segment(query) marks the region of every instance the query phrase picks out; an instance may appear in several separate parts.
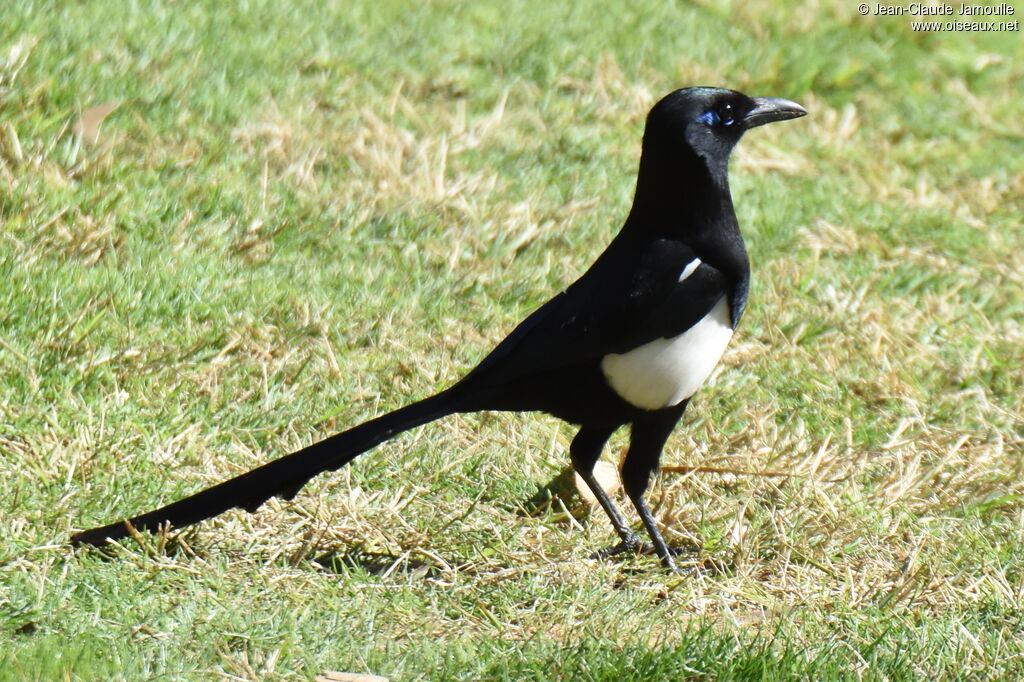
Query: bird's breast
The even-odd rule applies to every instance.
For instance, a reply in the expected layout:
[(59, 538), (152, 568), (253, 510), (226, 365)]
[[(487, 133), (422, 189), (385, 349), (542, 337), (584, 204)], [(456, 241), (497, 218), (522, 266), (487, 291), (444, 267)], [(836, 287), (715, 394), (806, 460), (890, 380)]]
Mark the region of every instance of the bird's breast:
[(622, 354), (613, 353), (602, 357), (601, 367), (606, 380), (619, 396), (636, 407), (651, 410), (661, 409), (675, 405), (692, 396), (710, 375), (720, 360), (733, 333), (730, 321), (730, 311), (727, 297), (723, 296), (708, 314), (688, 330), (674, 337), (654, 340)]

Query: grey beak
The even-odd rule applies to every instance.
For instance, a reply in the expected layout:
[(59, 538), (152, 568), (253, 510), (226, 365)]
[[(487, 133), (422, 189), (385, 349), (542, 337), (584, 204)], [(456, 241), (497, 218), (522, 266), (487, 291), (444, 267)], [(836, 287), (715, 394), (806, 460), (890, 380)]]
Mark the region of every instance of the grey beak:
[(807, 111), (800, 105), (792, 101), (780, 98), (751, 98), (756, 106), (742, 119), (748, 129), (773, 122), (797, 118), (807, 115)]

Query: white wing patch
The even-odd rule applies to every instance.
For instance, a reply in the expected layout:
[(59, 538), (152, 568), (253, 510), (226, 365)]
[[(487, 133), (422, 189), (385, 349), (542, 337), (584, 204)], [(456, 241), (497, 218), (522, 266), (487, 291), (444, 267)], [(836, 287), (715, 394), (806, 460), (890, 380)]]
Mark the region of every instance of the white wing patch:
[[(730, 323), (730, 312), (727, 297), (723, 296), (708, 314), (690, 329), (675, 337), (655, 340), (622, 354), (608, 354), (602, 359), (601, 367), (606, 379), (618, 395), (631, 404), (642, 409), (654, 410), (676, 405), (694, 394), (718, 364), (733, 333)], [(685, 277), (691, 267), (692, 263), (682, 272)]]
[(695, 272), (702, 262), (699, 258), (695, 258), (695, 259), (686, 265), (682, 271), (679, 277), (678, 281), (682, 282)]

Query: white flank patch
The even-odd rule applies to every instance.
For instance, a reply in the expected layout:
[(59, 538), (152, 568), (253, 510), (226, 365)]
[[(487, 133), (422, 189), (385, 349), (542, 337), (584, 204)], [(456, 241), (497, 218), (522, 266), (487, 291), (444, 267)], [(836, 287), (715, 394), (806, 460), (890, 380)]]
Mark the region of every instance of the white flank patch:
[(659, 339), (640, 346), (624, 354), (608, 354), (602, 359), (601, 367), (606, 379), (619, 396), (636, 407), (652, 410), (660, 409), (675, 405), (692, 396), (706, 380), (720, 360), (733, 333), (730, 323), (729, 305), (724, 295), (710, 312), (695, 325), (683, 333), (670, 339)]
[(681, 282), (688, 278), (701, 265), (702, 261), (698, 258), (696, 258), (688, 264), (684, 268), (679, 277), (678, 281)]

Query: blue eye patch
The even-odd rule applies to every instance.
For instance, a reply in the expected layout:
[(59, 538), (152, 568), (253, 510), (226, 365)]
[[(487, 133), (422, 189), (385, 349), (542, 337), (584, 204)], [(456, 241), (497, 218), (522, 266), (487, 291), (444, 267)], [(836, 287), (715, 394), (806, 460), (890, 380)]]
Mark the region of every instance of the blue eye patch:
[(716, 125), (720, 122), (720, 118), (717, 112), (713, 110), (709, 110), (697, 117), (698, 121), (710, 126)]
[(696, 118), (697, 120), (709, 126), (713, 126), (721, 124), (727, 126), (731, 126), (736, 121), (733, 117), (733, 110), (731, 105), (725, 104), (718, 110), (713, 109), (706, 111)]

